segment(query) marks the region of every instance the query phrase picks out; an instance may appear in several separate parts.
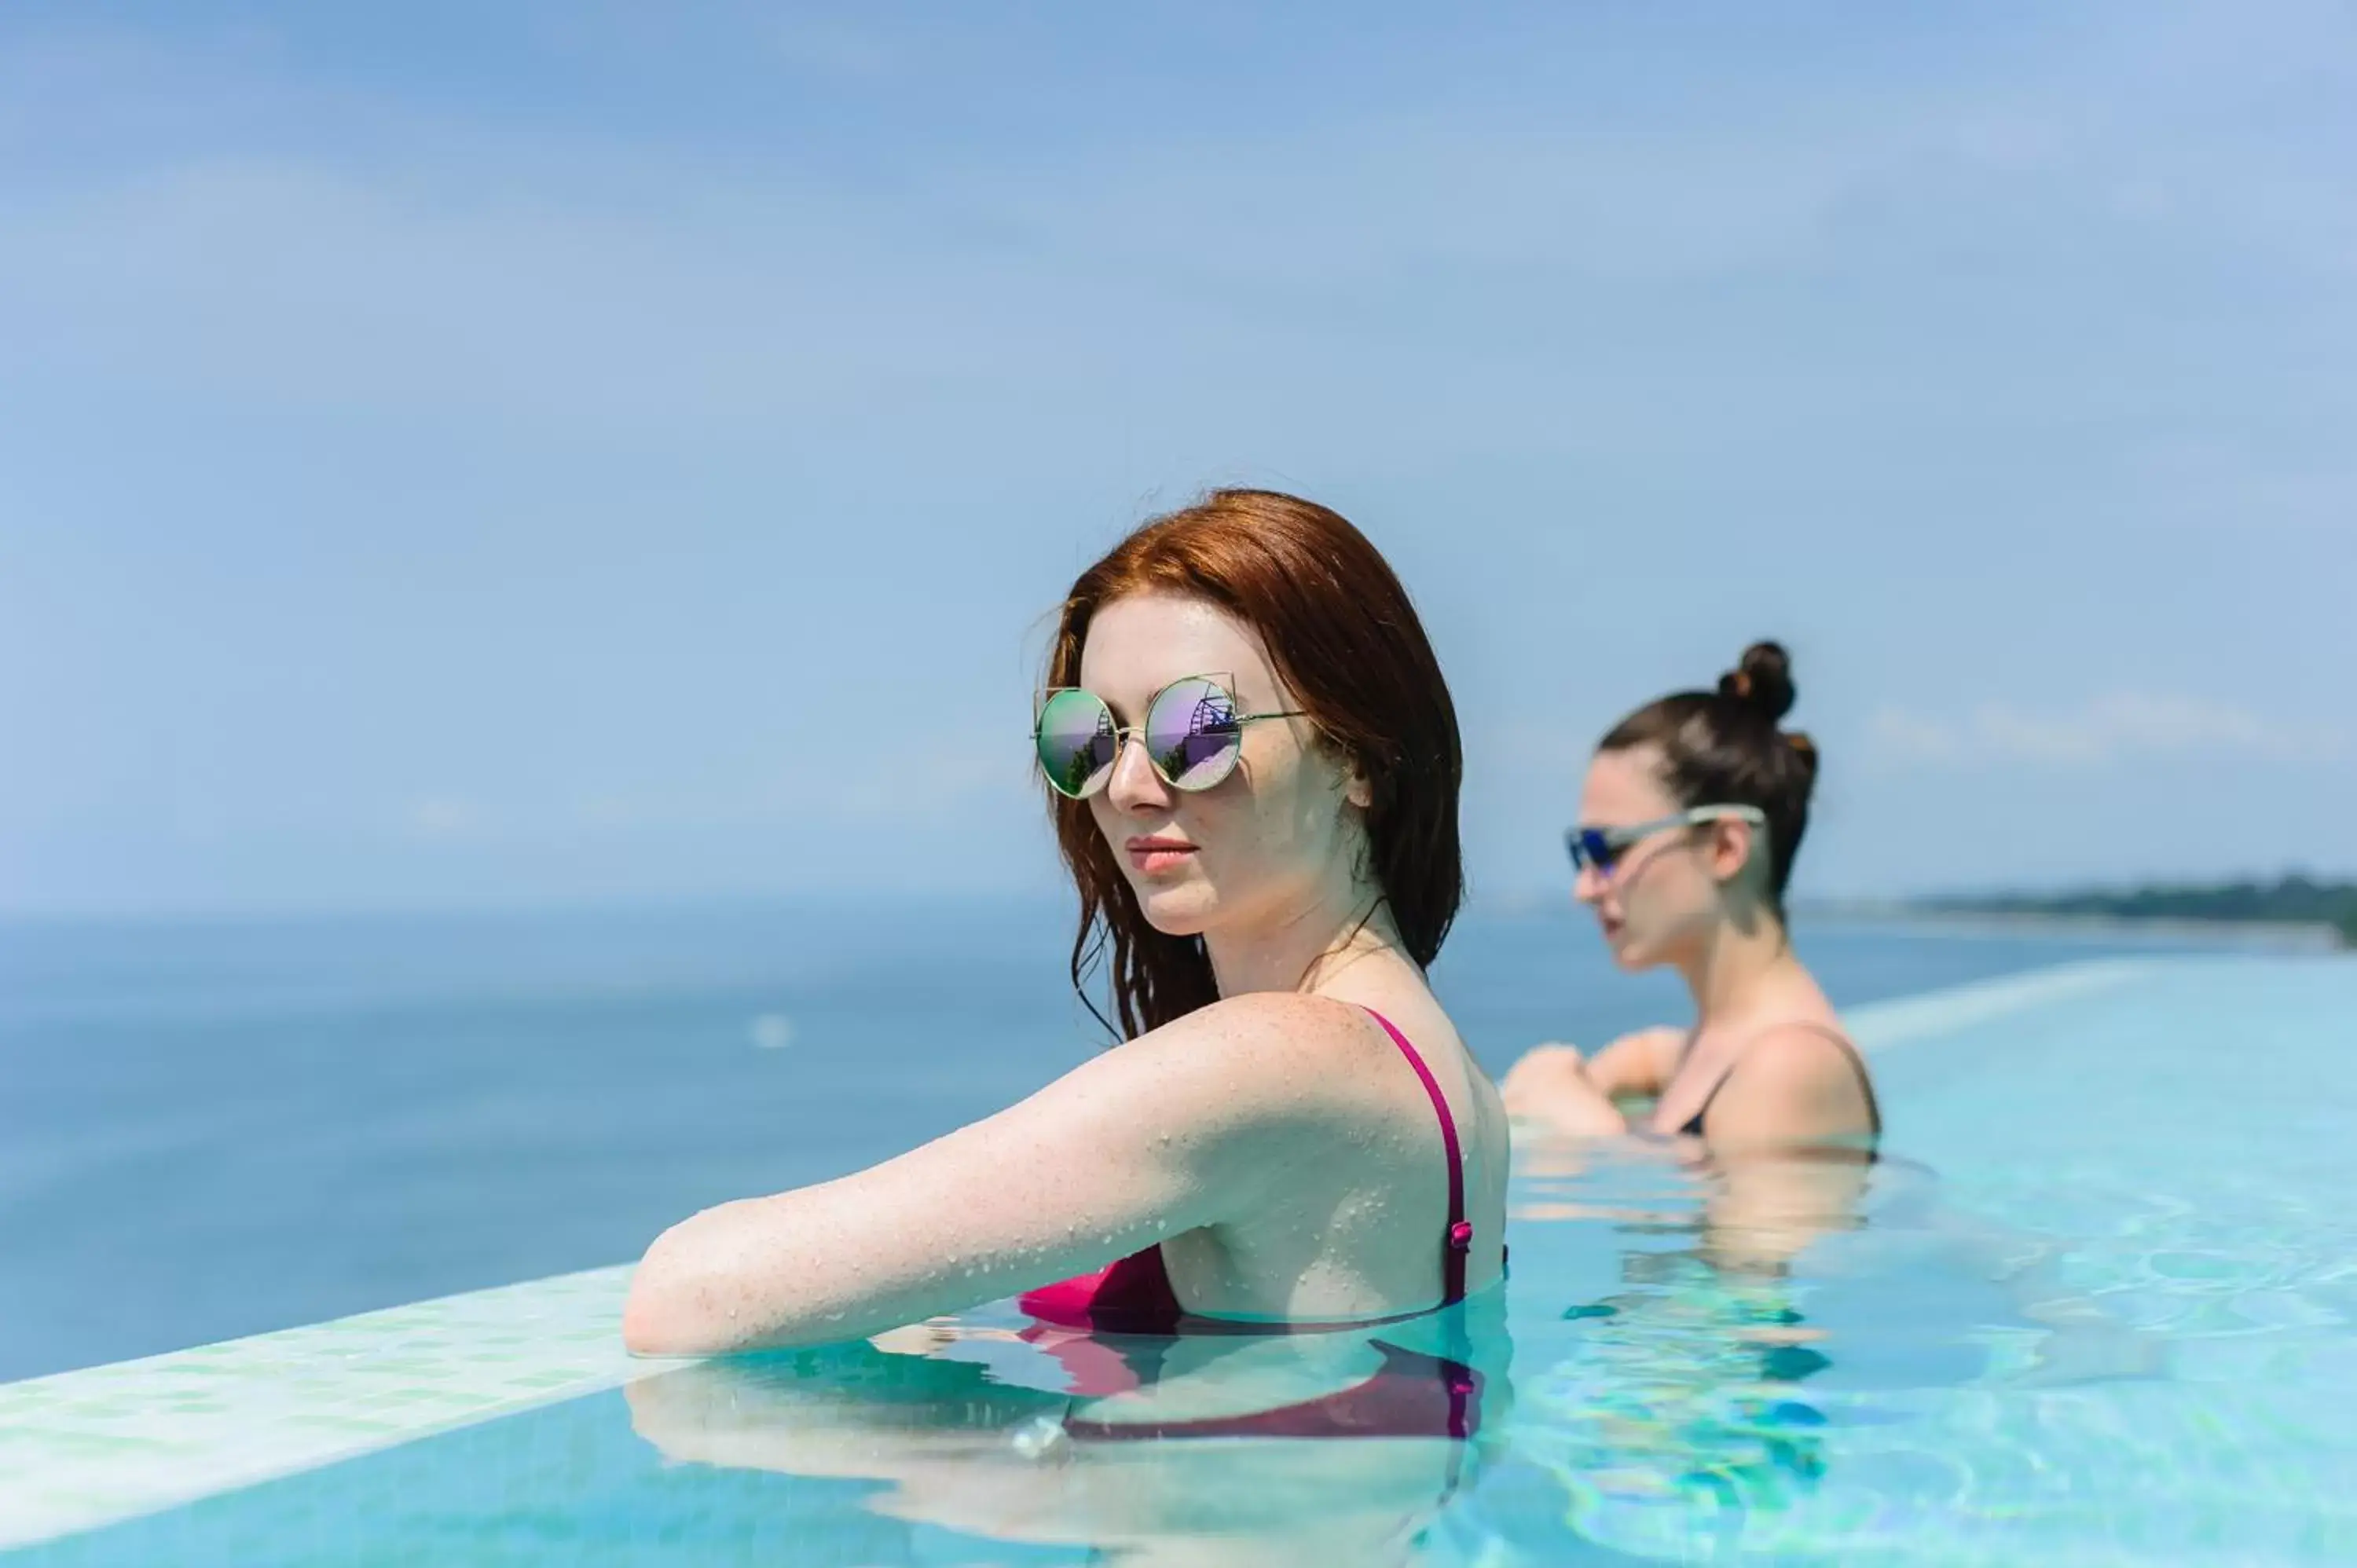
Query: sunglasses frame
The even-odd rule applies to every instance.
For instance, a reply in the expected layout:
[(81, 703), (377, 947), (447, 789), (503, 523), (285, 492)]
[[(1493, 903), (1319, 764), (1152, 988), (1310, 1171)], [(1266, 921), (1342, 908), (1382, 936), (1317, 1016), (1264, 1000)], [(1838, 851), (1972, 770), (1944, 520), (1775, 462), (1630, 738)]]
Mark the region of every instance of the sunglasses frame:
[(1609, 878), (1623, 853), (1644, 839), (1663, 832), (1723, 820), (1743, 820), (1764, 831), (1769, 826), (1764, 811), (1751, 805), (1718, 804), (1695, 807), (1670, 816), (1620, 827), (1568, 827), (1565, 832), (1566, 846), (1577, 874), (1593, 866), (1599, 875)]
[[(1119, 764), (1122, 748), (1135, 737), (1156, 776), (1172, 789), (1193, 794), (1212, 789), (1231, 776), (1241, 757), (1243, 725), (1272, 719), (1312, 716), (1300, 709), (1253, 714), (1232, 713), (1231, 721), (1239, 728), (1235, 743), (1225, 750), (1226, 763), (1213, 779), (1188, 785), (1171, 778), (1143, 736), (1145, 723), (1124, 726), (1103, 697), (1081, 685), (1047, 688), (1038, 698), (1032, 734), (1034, 760), (1049, 787), (1065, 799), (1080, 801), (1103, 791)], [(1060, 695), (1074, 693), (1089, 697), (1110, 721), (1114, 747), (1113, 757), (1106, 766), (1090, 777), (1097, 781), (1076, 791), (1067, 790), (1039, 754), (1047, 708)], [(1190, 682), (1204, 682), (1225, 698), (1232, 710), (1241, 704), (1234, 692), (1233, 674), (1205, 672), (1179, 676), (1151, 693), (1142, 711), (1148, 718), (1160, 699), (1173, 689)]]

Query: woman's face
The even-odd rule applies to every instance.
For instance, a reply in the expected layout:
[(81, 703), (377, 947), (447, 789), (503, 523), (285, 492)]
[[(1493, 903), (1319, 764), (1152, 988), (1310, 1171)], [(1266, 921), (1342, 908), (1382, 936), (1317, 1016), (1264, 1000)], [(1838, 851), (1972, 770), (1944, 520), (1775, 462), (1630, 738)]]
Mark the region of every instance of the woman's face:
[[(1648, 835), (1622, 848), (1609, 871), (1591, 865), (1578, 871), (1574, 896), (1594, 912), (1615, 961), (1623, 970), (1636, 971), (1680, 961), (1698, 950), (1725, 910), (1723, 886), (1741, 866), (1749, 848), (1748, 825), (1736, 823), (1668, 829)], [(1661, 821), (1684, 810), (1663, 782), (1660, 748), (1650, 745), (1597, 753), (1585, 781), (1577, 823), (1582, 828), (1623, 828)]]
[[(1200, 792), (1177, 790), (1157, 773), (1135, 736), (1122, 745), (1108, 783), (1086, 803), (1155, 929), (1178, 936), (1282, 922), (1350, 888), (1361, 841), (1357, 811), (1369, 799), (1364, 784), (1319, 741), (1311, 720), (1298, 716), (1244, 724), (1239, 762), (1222, 781)], [(1078, 682), (1103, 701), (1123, 728), (1140, 725), (1156, 692), (1183, 677), (1210, 674), (1230, 689), (1239, 714), (1275, 714), (1301, 707), (1275, 673), (1257, 634), (1222, 608), (1198, 598), (1157, 593), (1120, 597), (1098, 608), (1089, 623)]]

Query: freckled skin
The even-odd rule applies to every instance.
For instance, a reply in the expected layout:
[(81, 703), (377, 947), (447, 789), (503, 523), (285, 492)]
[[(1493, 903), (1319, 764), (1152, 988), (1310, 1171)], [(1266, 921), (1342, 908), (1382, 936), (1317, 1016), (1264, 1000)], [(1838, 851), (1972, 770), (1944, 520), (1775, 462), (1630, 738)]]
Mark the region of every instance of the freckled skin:
[[(1432, 1107), (1415, 1074), (1363, 1008), (1381, 1010), (1412, 1039), (1444, 1090), (1464, 1144), (1468, 1204), (1478, 1239), (1467, 1262), (1469, 1290), (1498, 1278), (1507, 1163), (1505, 1111), (1436, 1000), (1357, 868), (1363, 864), (1366, 782), (1302, 718), (1247, 725), (1240, 765), (1214, 789), (1188, 794), (1167, 786), (1131, 744), (1089, 809), (1158, 930), (1203, 938), (1223, 999), (1091, 1060), (1016, 1106), (869, 1169), (831, 1183), (709, 1208), (664, 1232), (639, 1266), (625, 1313), (625, 1340), (640, 1354), (690, 1354), (867, 1336), (1092, 1269), (1158, 1242), (1180, 1299), (1191, 1311), (1239, 1316), (1351, 1318), (1415, 1310), (1437, 1301), (1448, 1177)], [(1298, 709), (1254, 631), (1221, 609), (1194, 598), (1146, 594), (1101, 607), (1082, 655), (1082, 679), (1125, 725), (1139, 723), (1151, 693), (1183, 675), (1226, 675), (1244, 713)], [(1188, 851), (1149, 870), (1127, 853), (1134, 838), (1173, 840)]]

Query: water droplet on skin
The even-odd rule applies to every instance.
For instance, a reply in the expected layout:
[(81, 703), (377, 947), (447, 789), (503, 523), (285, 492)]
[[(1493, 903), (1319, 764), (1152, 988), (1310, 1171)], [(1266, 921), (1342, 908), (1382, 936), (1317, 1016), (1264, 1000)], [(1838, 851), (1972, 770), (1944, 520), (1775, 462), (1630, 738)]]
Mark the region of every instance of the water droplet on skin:
[(1015, 1432), (1011, 1440), (1016, 1452), (1027, 1459), (1039, 1459), (1056, 1454), (1069, 1439), (1060, 1422), (1043, 1415), (1026, 1423)]

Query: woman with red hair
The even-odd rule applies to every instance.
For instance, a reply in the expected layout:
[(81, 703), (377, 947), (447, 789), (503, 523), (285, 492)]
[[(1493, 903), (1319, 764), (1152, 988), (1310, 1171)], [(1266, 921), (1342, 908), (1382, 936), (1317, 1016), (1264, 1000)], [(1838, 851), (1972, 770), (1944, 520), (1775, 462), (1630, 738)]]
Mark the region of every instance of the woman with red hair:
[(664, 1232), (638, 1268), (625, 1312), (625, 1340), (640, 1354), (698, 1354), (860, 1337), (1019, 1292), (1034, 1317), (1068, 1327), (1155, 1335), (1362, 1325), (1419, 1316), (1499, 1280), (1509, 1137), (1502, 1105), (1425, 981), (1463, 894), (1457, 815), (1461, 763), (1454, 705), (1404, 588), (1371, 542), (1333, 510), (1273, 491), (1227, 490), (1142, 526), (1082, 575), (1064, 601), (1033, 735), (1060, 847), (1081, 897), (1071, 974), (1082, 995), (1102, 965), (1124, 1043), (1006, 1110), (886, 1163), (830, 1183), (709, 1208)]

